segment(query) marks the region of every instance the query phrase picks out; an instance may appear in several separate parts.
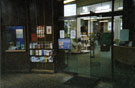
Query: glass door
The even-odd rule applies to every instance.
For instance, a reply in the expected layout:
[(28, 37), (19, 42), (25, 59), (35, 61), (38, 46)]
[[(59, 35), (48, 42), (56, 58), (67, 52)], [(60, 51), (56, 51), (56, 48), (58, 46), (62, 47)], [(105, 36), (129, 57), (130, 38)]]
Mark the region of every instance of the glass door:
[(71, 43), (71, 49), (69, 50), (64, 50), (65, 54), (65, 59), (64, 57), (65, 61), (64, 59), (66, 65), (64, 69), (64, 72), (72, 73), (75, 74), (73, 73), (78, 73), (78, 65), (77, 67), (78, 63), (78, 55), (77, 54), (79, 53), (78, 46), (78, 40), (76, 36), (76, 30), (77, 32), (76, 24), (77, 26), (76, 19), (71, 19), (69, 20), (64, 20), (64, 38), (66, 38), (70, 39)]
[(78, 17), (77, 20), (65, 20), (64, 24), (65, 24), (64, 28), (65, 32), (65, 36), (66, 38), (70, 38), (71, 42), (71, 50), (69, 51), (65, 50), (66, 55), (65, 56), (65, 62), (67, 65), (64, 70), (64, 71), (73, 73), (77, 73), (79, 76), (92, 77), (107, 77), (107, 78), (112, 76), (112, 67), (111, 59), (112, 61), (111, 54), (111, 43), (112, 35), (111, 31), (112, 31), (111, 27), (112, 23), (112, 18), (110, 17), (104, 17), (92, 16), (89, 16), (85, 17)]
[(91, 16), (90, 19), (90, 29), (91, 27), (90, 32), (90, 76), (95, 77), (100, 77), (107, 78), (112, 76), (111, 73), (112, 75), (111, 64), (111, 40), (112, 36), (110, 35), (112, 35), (111, 31), (112, 29), (111, 24), (112, 26), (111, 20), (112, 22), (111, 18), (112, 19), (111, 17), (103, 17)]
[(78, 74), (79, 76), (90, 77), (90, 22), (89, 17), (81, 17), (77, 18), (77, 37), (79, 41), (78, 42), (78, 47), (80, 44), (80, 53), (78, 55)]

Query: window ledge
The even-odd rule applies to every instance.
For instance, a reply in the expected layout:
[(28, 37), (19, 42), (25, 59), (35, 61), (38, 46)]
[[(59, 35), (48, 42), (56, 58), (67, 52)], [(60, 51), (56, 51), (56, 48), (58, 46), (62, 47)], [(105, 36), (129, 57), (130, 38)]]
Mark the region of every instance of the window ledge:
[(6, 50), (6, 52), (26, 52), (26, 50)]

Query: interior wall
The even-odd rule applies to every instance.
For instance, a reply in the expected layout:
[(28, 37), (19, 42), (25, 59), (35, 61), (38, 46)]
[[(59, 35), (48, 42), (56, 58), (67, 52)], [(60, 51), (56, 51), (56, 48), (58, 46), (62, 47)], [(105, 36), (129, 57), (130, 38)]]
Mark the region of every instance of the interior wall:
[(129, 37), (130, 41), (133, 41), (133, 46), (135, 46), (135, 37), (134, 39), (135, 35), (135, 27), (134, 23), (135, 25), (135, 20), (132, 19), (135, 19), (135, 10), (134, 12), (135, 4), (135, 0), (124, 0), (123, 6), (124, 4), (123, 15), (123, 29), (129, 29), (129, 34), (130, 36)]

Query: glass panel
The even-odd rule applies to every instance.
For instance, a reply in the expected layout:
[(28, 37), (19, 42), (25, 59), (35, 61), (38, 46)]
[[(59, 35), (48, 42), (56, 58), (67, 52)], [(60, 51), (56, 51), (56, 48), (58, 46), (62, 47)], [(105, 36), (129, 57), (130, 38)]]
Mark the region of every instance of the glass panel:
[(134, 65), (135, 59), (134, 61), (135, 56), (134, 51), (135, 53), (135, 48), (131, 45), (133, 45), (132, 40), (132, 38), (130, 41), (129, 36), (131, 36), (129, 33), (130, 29), (127, 29), (121, 28), (122, 18), (122, 16), (115, 16), (115, 29), (116, 31), (114, 37), (115, 38), (114, 42), (114, 46), (113, 50), (114, 48), (113, 54), (114, 52), (114, 78), (116, 82), (115, 81), (115, 85), (114, 87), (124, 88), (128, 88), (128, 87), (132, 86), (132, 88), (134, 88), (135, 87), (134, 82), (134, 77), (135, 69)]
[(88, 14), (91, 12), (89, 11), (96, 13), (110, 12), (111, 12), (112, 6), (112, 1), (107, 1), (109, 2), (105, 2), (91, 5), (84, 6), (77, 8), (77, 14), (80, 15), (84, 14)]
[[(64, 5), (64, 16), (71, 16), (76, 15), (76, 4), (67, 4), (69, 5)], [(72, 10), (71, 11), (71, 9), (72, 9)]]
[(123, 10), (123, 0), (115, 0), (114, 5), (114, 11), (118, 11)]
[(85, 76), (86, 77), (90, 77), (90, 38), (89, 40), (90, 34), (90, 24), (89, 17), (80, 17), (82, 18), (78, 18), (77, 21), (77, 37), (79, 40), (78, 39), (78, 43), (80, 46), (80, 50), (81, 48), (80, 53), (79, 55), (78, 53), (78, 75)]
[(76, 20), (65, 20), (64, 22), (64, 26), (65, 38), (69, 38), (71, 41), (71, 50), (65, 50), (65, 62), (66, 66), (64, 70), (64, 71), (72, 73), (77, 73), (78, 69), (77, 67), (78, 63), (78, 57), (77, 52), (78, 54), (78, 40), (76, 36), (77, 31), (76, 33), (77, 30), (76, 25)]
[(111, 71), (112, 73), (111, 68), (111, 17), (91, 17), (91, 25), (93, 25), (91, 34), (90, 39), (91, 51), (90, 66), (91, 76), (100, 77), (106, 77), (104, 78), (109, 77), (110, 79), (111, 75)]
[(24, 27), (22, 26), (6, 26), (6, 50), (24, 50)]

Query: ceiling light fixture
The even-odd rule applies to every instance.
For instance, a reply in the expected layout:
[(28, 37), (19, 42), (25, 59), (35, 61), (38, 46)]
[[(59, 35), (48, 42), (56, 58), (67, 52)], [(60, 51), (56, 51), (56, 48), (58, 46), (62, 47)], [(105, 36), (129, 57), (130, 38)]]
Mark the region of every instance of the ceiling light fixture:
[(122, 7), (118, 7), (118, 10), (122, 10), (124, 8)]
[(65, 0), (64, 3), (65, 4), (75, 1), (76, 0)]
[(110, 5), (107, 5), (103, 6), (97, 7), (95, 13), (99, 13), (106, 12), (110, 12), (111, 10)]
[(80, 15), (89, 14), (91, 13), (89, 12), (82, 12), (84, 13), (80, 13)]
[(103, 21), (98, 21), (101, 22), (108, 22), (108, 20), (101, 20)]
[(101, 10), (95, 11), (95, 13), (99, 13), (106, 12), (110, 12), (111, 10), (112, 9), (107, 9), (105, 10)]

